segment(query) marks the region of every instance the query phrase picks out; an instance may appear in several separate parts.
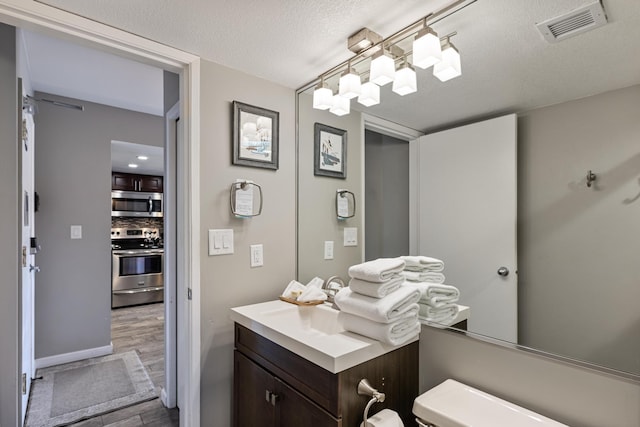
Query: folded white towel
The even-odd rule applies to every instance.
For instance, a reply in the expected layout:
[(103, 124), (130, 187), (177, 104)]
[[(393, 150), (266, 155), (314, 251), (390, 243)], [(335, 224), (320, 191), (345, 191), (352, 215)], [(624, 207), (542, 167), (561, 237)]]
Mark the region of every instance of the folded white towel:
[(448, 304), (441, 307), (435, 308), (425, 304), (419, 304), (419, 317), (424, 320), (440, 323), (448, 324), (453, 321), (458, 314), (459, 310), (458, 305), (454, 304)]
[(340, 312), (338, 318), (345, 330), (349, 331), (395, 346), (403, 344), (416, 337), (420, 332), (420, 324), (414, 310), (411, 310), (412, 315), (408, 316), (406, 315), (399, 319), (391, 323), (380, 323), (355, 315), (343, 312)]
[(364, 421), (360, 423), (360, 427), (404, 427), (404, 425), (398, 413), (392, 410), (386, 408), (372, 416), (367, 419), (366, 426), (365, 425)]
[(327, 298), (327, 294), (317, 287), (313, 286), (306, 286), (303, 292), (298, 296), (297, 301), (303, 302), (318, 301), (325, 301)]
[(413, 286), (420, 290), (421, 294), (420, 303), (425, 303), (435, 308), (437, 308), (443, 305), (453, 303), (459, 301), (460, 293), (459, 289), (454, 286), (444, 284), (425, 282), (405, 282), (405, 286)]
[(401, 318), (406, 315), (408, 311), (415, 311), (416, 314), (419, 307), (415, 304), (420, 300), (420, 292), (416, 287), (402, 286), (399, 289), (382, 298), (375, 298), (363, 295), (353, 292), (350, 288), (346, 287), (340, 290), (334, 297), (334, 301), (341, 311), (363, 317), (376, 322), (389, 323)]
[(349, 282), (350, 289), (357, 293), (376, 298), (381, 298), (397, 290), (404, 282), (404, 277), (397, 275), (390, 280), (383, 282), (371, 282), (355, 278), (352, 278)]
[(444, 283), (445, 277), (442, 273), (425, 271), (426, 272), (408, 271), (404, 270), (401, 274), (405, 277), (406, 280), (414, 282), (423, 282), (440, 283)]
[(306, 288), (303, 284), (293, 279), (287, 286), (281, 295), (286, 298), (296, 299)]
[(308, 287), (312, 287), (321, 288), (324, 283), (324, 281), (323, 279), (316, 276), (308, 282), (306, 286)]
[(405, 266), (405, 262), (399, 258), (380, 258), (375, 260), (351, 266), (348, 271), (350, 277), (373, 282), (383, 282), (388, 280), (403, 270)]
[(400, 256), (405, 262), (405, 270), (414, 271), (426, 271), (439, 272), (443, 271), (444, 267), (444, 261), (434, 258), (425, 256)]

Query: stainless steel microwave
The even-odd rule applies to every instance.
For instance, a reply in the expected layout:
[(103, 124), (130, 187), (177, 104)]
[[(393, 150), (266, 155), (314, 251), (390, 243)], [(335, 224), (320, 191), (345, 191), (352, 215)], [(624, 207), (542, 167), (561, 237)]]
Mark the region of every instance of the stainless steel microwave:
[(117, 191), (113, 190), (111, 194), (112, 202), (112, 217), (163, 217), (163, 197), (162, 193), (139, 192), (127, 191)]

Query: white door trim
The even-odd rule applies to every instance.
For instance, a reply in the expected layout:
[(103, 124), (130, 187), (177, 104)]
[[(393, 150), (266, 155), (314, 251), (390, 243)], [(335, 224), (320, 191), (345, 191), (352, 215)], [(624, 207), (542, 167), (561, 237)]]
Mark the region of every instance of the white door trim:
[[(182, 156), (178, 155), (178, 191), (184, 198), (184, 203), (178, 205), (177, 219), (178, 239), (177, 287), (180, 293), (191, 287), (194, 303), (186, 302), (184, 310), (185, 339), (188, 343), (184, 363), (178, 367), (179, 376), (185, 379), (180, 417), (180, 426), (198, 426), (200, 422), (200, 314), (199, 233), (200, 229), (199, 196), (199, 136), (200, 118), (199, 114), (200, 62), (199, 57), (55, 8), (37, 2), (20, 0), (0, 0), (0, 21), (15, 26), (73, 39), (95, 48), (150, 64), (180, 74), (181, 78), (180, 88), (181, 108), (180, 117), (184, 119)], [(18, 358), (20, 349), (16, 349)], [(21, 425), (16, 418), (16, 425)]]

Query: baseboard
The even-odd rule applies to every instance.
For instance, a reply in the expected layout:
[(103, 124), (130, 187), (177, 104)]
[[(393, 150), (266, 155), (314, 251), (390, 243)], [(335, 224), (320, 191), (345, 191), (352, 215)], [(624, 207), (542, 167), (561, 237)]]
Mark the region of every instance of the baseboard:
[(113, 353), (113, 344), (111, 343), (106, 346), (93, 348), (84, 350), (40, 358), (34, 360), (35, 369), (43, 368), (73, 362), (90, 358), (108, 355)]

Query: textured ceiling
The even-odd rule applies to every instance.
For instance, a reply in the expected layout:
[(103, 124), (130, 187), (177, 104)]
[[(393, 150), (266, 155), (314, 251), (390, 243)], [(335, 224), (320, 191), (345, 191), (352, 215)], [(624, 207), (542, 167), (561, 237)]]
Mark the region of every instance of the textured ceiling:
[[(453, 40), (461, 53), (463, 76), (442, 84), (430, 75), (430, 71), (418, 70), (418, 93), (402, 97), (391, 93), (389, 85), (382, 89), (382, 105), (362, 110), (420, 130), (431, 130), (506, 112), (522, 111), (640, 83), (640, 0), (615, 0), (603, 1), (610, 22), (606, 26), (556, 44), (548, 44), (537, 31), (534, 24), (591, 2), (591, 0), (479, 0), (433, 26), (441, 34), (458, 31)], [(44, 3), (198, 55), (208, 60), (293, 88), (301, 87), (328, 69), (352, 56), (346, 47), (346, 37), (363, 27), (368, 27), (385, 37), (450, 1), (444, 0), (267, 0), (259, 1), (185, 0), (45, 0)]]

